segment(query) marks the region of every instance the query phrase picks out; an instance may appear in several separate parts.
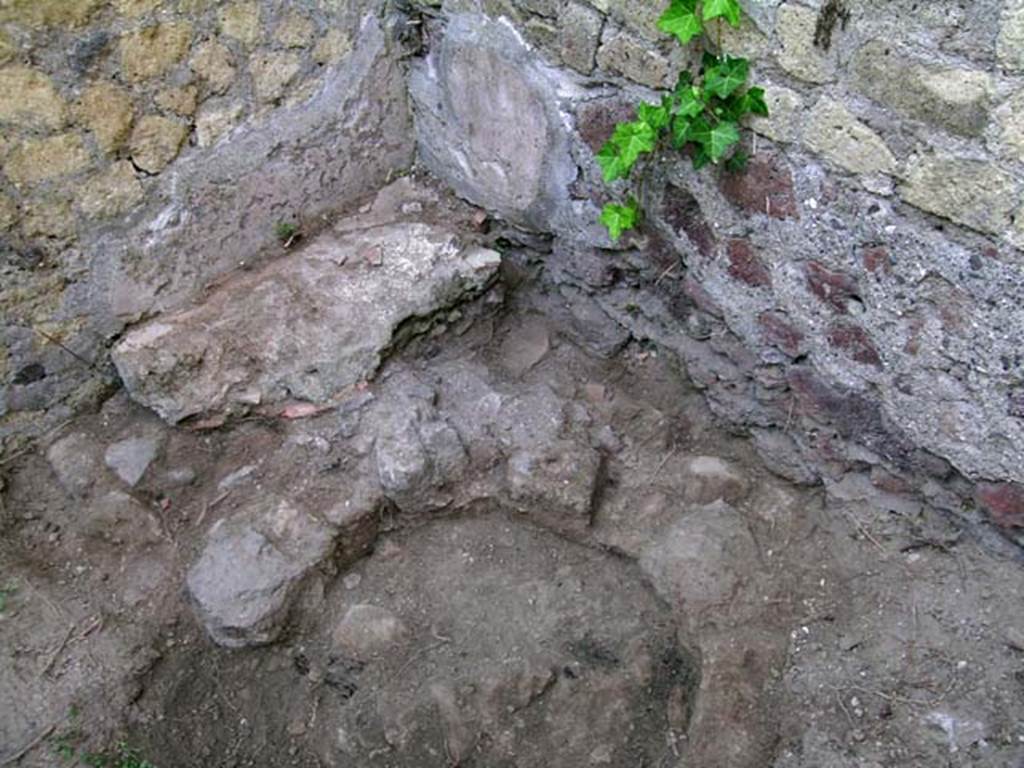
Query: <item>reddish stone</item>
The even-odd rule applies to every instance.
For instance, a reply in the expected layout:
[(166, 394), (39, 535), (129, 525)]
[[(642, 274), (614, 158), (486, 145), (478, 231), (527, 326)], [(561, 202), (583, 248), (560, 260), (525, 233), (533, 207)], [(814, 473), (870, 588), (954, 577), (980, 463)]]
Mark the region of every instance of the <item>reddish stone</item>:
[(614, 132), (616, 124), (633, 120), (635, 116), (635, 108), (633, 104), (618, 98), (611, 98), (587, 102), (581, 106), (577, 114), (577, 125), (580, 136), (593, 152), (597, 153)]
[(724, 316), (722, 309), (706, 290), (691, 275), (684, 279), (683, 288), (684, 294), (690, 299), (697, 308), (713, 316), (720, 318)]
[(741, 172), (725, 173), (721, 175), (719, 185), (722, 192), (734, 205), (746, 211), (764, 214), (776, 219), (799, 218), (799, 212), (794, 192), (792, 174), (782, 160), (775, 156), (762, 154), (750, 159), (745, 170)]
[(776, 312), (765, 312), (757, 317), (765, 342), (774, 345), (791, 357), (798, 356), (804, 336), (798, 329), (785, 319), (786, 315)]
[(864, 249), (862, 253), (862, 260), (865, 267), (869, 272), (876, 274), (883, 273), (888, 275), (892, 273), (892, 264), (889, 251), (885, 246), (873, 246)]
[(740, 239), (732, 239), (727, 242), (727, 253), (729, 261), (728, 274), (733, 278), (754, 287), (770, 287), (772, 283), (771, 275), (767, 267), (756, 253), (748, 240)]
[(847, 314), (848, 301), (857, 295), (857, 285), (855, 280), (845, 273), (831, 270), (815, 260), (805, 264), (805, 274), (810, 291), (824, 303), (831, 307), (836, 313)]
[(883, 491), (895, 494), (903, 494), (911, 492), (912, 489), (909, 483), (903, 479), (877, 466), (871, 469), (870, 478), (873, 485)]
[(867, 333), (859, 326), (849, 323), (836, 323), (829, 329), (828, 338), (831, 345), (844, 351), (854, 361), (864, 364), (882, 368), (881, 359), (873, 343)]
[(1024, 528), (1024, 487), (1014, 483), (979, 483), (975, 489), (975, 500), (981, 507), (987, 511), (997, 525), (1006, 528)]
[(667, 223), (672, 226), (677, 235), (685, 235), (705, 258), (710, 258), (713, 254), (716, 240), (712, 230), (705, 218), (697, 199), (685, 189), (669, 184), (665, 189), (662, 200), (662, 216)]

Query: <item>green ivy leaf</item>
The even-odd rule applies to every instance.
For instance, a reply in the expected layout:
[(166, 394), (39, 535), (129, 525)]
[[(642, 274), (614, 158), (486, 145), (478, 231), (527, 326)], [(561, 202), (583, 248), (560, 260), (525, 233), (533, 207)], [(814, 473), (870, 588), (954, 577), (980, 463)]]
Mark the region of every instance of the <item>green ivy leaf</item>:
[(731, 146), (739, 141), (740, 137), (736, 124), (729, 122), (722, 122), (710, 129), (710, 134), (708, 140), (704, 142), (711, 160), (716, 163), (720, 160)]
[(699, 170), (711, 162), (711, 158), (704, 144), (697, 144), (694, 153), (692, 161), (695, 170)]
[(765, 93), (762, 87), (751, 87), (744, 95), (744, 112), (747, 112), (767, 117), (769, 113), (768, 107), (765, 100)]
[(715, 18), (723, 17), (734, 27), (740, 26), (741, 8), (738, 0), (705, 0), (703, 8), (703, 20), (709, 21)]
[(670, 117), (669, 107), (663, 102), (661, 105), (646, 103), (639, 104), (637, 110), (637, 115), (640, 121), (650, 126), (656, 133), (667, 127)]
[(744, 151), (738, 149), (726, 162), (725, 166), (728, 171), (733, 172), (740, 172), (746, 169), (749, 157)]
[(726, 98), (744, 84), (749, 73), (749, 62), (745, 59), (741, 58), (725, 57), (715, 66), (707, 70), (705, 74), (704, 87), (708, 92), (721, 98)]
[(697, 13), (697, 0), (671, 0), (670, 5), (658, 20), (657, 25), (658, 29), (677, 38), (681, 44), (686, 44), (703, 31), (703, 24), (700, 17)]
[(642, 153), (653, 151), (657, 141), (657, 135), (655, 131), (648, 123), (640, 122), (621, 123), (617, 125), (610, 141), (618, 148), (622, 161), (626, 166), (627, 174)]
[(602, 169), (605, 183), (609, 183), (627, 176), (631, 167), (625, 164), (617, 146), (608, 140), (596, 156), (596, 161)]
[(704, 95), (702, 89), (694, 86), (689, 86), (677, 93), (677, 114), (687, 117), (694, 117), (702, 113), (705, 107)]
[(639, 215), (639, 205), (635, 199), (631, 198), (626, 205), (620, 205), (609, 203), (604, 206), (600, 219), (601, 223), (608, 229), (609, 235), (613, 241), (617, 241), (624, 231), (635, 228)]

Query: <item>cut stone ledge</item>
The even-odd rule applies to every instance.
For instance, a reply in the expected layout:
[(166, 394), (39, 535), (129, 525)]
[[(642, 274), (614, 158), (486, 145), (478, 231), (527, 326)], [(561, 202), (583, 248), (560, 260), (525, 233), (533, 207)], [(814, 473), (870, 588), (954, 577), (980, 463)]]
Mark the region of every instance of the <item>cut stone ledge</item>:
[(373, 375), (387, 351), (395, 344), (396, 331), (408, 320), (429, 318), (482, 293), (497, 279), (500, 254), (477, 246), (462, 247), (454, 233), (427, 223), (393, 223), (352, 232), (324, 234), (301, 250), (274, 261), (253, 274), (240, 275), (219, 288), (199, 306), (159, 318), (132, 329), (113, 350), (112, 357), (130, 396), (172, 424), (199, 414), (245, 412), (254, 406), (293, 398), (323, 404)]

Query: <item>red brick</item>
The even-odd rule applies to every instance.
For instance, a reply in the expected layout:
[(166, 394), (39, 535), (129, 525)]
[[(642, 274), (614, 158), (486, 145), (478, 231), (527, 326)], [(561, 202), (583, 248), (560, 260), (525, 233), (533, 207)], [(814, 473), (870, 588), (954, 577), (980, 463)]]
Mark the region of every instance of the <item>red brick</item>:
[(670, 183), (665, 189), (661, 205), (661, 213), (664, 220), (673, 228), (677, 235), (685, 235), (705, 258), (710, 258), (714, 251), (716, 241), (713, 231), (706, 221), (698, 201), (689, 191)]
[(790, 323), (782, 313), (774, 312), (764, 312), (758, 318), (758, 323), (761, 328), (764, 341), (777, 347), (791, 357), (798, 356), (804, 336), (797, 328)]
[(837, 313), (844, 314), (848, 313), (848, 301), (857, 295), (857, 283), (852, 277), (842, 272), (834, 271), (815, 261), (811, 261), (806, 264), (804, 269), (808, 287), (813, 294)]
[(792, 174), (782, 159), (772, 155), (762, 154), (751, 159), (743, 172), (723, 173), (720, 178), (720, 188), (725, 197), (738, 207), (746, 211), (764, 214), (776, 219), (799, 218), (799, 212), (794, 192)]
[(728, 274), (733, 278), (754, 287), (770, 287), (772, 283), (771, 274), (748, 240), (740, 239), (732, 239), (727, 242), (727, 254), (729, 262)]
[(851, 323), (837, 323), (830, 328), (828, 334), (829, 343), (834, 347), (843, 351), (854, 361), (864, 364), (882, 368), (881, 359), (876, 348), (867, 333), (860, 327)]
[(1024, 528), (1024, 488), (1014, 483), (978, 483), (975, 489), (975, 501), (988, 512), (994, 522), (998, 525), (1005, 528)]
[(865, 248), (862, 252), (862, 260), (865, 268), (870, 272), (876, 274), (882, 273), (887, 275), (892, 273), (892, 264), (888, 248), (884, 246), (873, 246)]
[(587, 102), (581, 106), (577, 115), (577, 123), (580, 136), (593, 152), (597, 153), (613, 133), (617, 123), (629, 121), (635, 119), (635, 106), (627, 101), (617, 98), (611, 98)]

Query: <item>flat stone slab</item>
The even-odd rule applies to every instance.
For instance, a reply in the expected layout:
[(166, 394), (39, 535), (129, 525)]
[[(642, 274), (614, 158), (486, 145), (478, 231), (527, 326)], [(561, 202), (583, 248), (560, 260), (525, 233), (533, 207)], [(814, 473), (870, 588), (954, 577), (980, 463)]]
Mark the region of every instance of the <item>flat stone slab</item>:
[(172, 424), (198, 414), (242, 412), (257, 405), (291, 398), (320, 404), (373, 375), (386, 352), (401, 340), (400, 327), (421, 332), (443, 317), (444, 311), (483, 292), (496, 278), (501, 258), (496, 252), (474, 246), (462, 247), (454, 233), (430, 224), (405, 222), (324, 234), (299, 251), (268, 264), (255, 273), (240, 275), (214, 291), (201, 305), (142, 324), (129, 332), (111, 353), (130, 396)]

